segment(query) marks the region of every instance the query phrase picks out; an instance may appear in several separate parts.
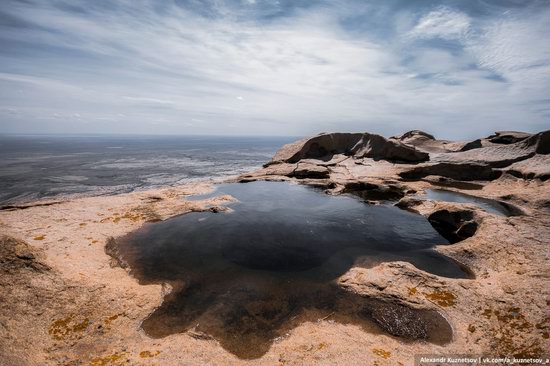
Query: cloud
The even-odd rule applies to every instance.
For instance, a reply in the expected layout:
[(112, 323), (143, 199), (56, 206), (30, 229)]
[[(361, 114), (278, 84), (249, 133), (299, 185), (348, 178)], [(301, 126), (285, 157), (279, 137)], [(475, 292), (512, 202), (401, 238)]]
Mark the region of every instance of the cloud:
[(414, 37), (425, 38), (440, 38), (448, 40), (461, 40), (466, 36), (470, 28), (471, 21), (469, 16), (462, 12), (449, 9), (450, 8), (441, 7), (428, 13), (421, 18), (416, 26), (411, 31), (409, 35)]
[(124, 96), (123, 98), (126, 100), (139, 103), (149, 104), (172, 105), (174, 104), (174, 101), (162, 99), (145, 97)]
[(468, 45), (471, 51), (478, 55), (480, 66), (491, 70), (505, 77), (519, 81), (524, 78), (537, 77), (547, 78), (550, 64), (550, 48), (547, 41), (543, 35), (550, 33), (550, 9), (542, 9), (536, 13), (512, 14), (506, 14), (502, 18), (488, 24), (482, 28), (479, 37), (471, 41)]
[[(349, 0), (338, 3), (287, 1), (204, 1), (180, 0), (172, 2), (143, 1), (99, 2), (47, 0), (23, 2), (7, 0), (0, 16), (10, 17), (12, 25), (0, 25), (0, 44), (4, 50), (0, 57), (0, 131), (35, 132), (41, 129), (65, 131), (68, 127), (58, 119), (45, 121), (46, 116), (82, 116), (71, 124), (71, 132), (102, 132), (305, 135), (330, 130), (367, 130), (390, 135), (414, 128), (422, 128), (444, 137), (461, 138), (490, 132), (494, 129), (540, 129), (548, 118), (539, 102), (550, 92), (547, 76), (549, 47), (539, 35), (548, 32), (549, 12), (529, 6), (496, 11), (489, 7), (482, 17), (466, 8), (414, 6), (415, 2), (369, 2)], [(109, 124), (83, 122), (109, 120)], [(17, 119), (9, 112), (17, 109)]]

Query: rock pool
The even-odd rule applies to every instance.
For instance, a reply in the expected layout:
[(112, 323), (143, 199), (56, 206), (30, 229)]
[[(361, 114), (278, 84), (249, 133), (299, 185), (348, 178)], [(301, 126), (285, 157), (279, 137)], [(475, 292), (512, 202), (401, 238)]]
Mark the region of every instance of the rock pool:
[(402, 305), (364, 297), (346, 291), (338, 287), (335, 280), (355, 265), (365, 266), (390, 261), (406, 261), (423, 270), (442, 277), (469, 278), (470, 274), (463, 266), (434, 250), (434, 245), (449, 243), (436, 232), (424, 217), (387, 205), (369, 205), (352, 196), (331, 196), (310, 187), (280, 182), (251, 182), (219, 185), (214, 194), (229, 194), (239, 201), (230, 205), (231, 212), (193, 212), (164, 221), (147, 224), (135, 232), (114, 241), (116, 257), (128, 265), (132, 273), (142, 284), (170, 283), (174, 290), (165, 297), (163, 304), (143, 322), (142, 327), (149, 336), (156, 338), (191, 330), (202, 337), (217, 339), (224, 348), (243, 358), (258, 358), (266, 352), (275, 338), (281, 336), (303, 321), (316, 320), (329, 315), (339, 322), (359, 324), (368, 331), (377, 332), (383, 331), (405, 339), (420, 339), (440, 344), (450, 341), (452, 334), (450, 324), (436, 311), (414, 309)]

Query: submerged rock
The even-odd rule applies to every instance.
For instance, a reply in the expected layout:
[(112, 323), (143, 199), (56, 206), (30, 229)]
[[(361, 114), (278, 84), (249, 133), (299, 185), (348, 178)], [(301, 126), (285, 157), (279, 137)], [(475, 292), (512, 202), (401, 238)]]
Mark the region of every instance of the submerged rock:
[(419, 339), (436, 341), (433, 343), (444, 344), (452, 340), (452, 329), (445, 319), (436, 311), (412, 309), (403, 305), (380, 302), (365, 311), (377, 322), (377, 324), (387, 332), (395, 336), (413, 340), (419, 340)]

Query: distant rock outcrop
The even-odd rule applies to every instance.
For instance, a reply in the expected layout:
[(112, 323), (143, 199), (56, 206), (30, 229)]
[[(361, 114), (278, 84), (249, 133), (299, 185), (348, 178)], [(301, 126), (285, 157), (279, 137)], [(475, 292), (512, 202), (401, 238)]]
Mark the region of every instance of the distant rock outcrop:
[[(497, 132), (489, 137), (470, 141), (457, 141), (438, 140), (430, 134), (416, 129), (388, 139), (376, 134), (366, 133), (324, 133), (283, 146), (263, 169), (240, 177), (244, 181), (253, 180), (263, 177), (267, 179), (291, 179), (310, 180), (309, 184), (327, 187), (336, 186), (345, 191), (350, 186), (361, 184), (368, 179), (384, 176), (390, 177), (395, 180), (442, 179), (450, 179), (456, 182), (463, 181), (490, 181), (498, 179), (506, 173), (519, 178), (547, 180), (550, 176), (550, 167), (548, 155), (550, 151), (550, 130), (532, 134), (520, 132)], [(388, 184), (382, 183), (383, 191)]]
[(397, 139), (406, 143), (409, 142), (416, 140), (435, 140), (434, 136), (430, 134), (420, 130), (412, 130), (407, 132), (400, 136), (395, 136), (391, 138), (396, 139)]
[(295, 163), (304, 159), (315, 159), (327, 161), (332, 159), (335, 154), (342, 154), (359, 158), (370, 158), (378, 160), (386, 160), (398, 162), (420, 162), (429, 160), (429, 154), (418, 150), (412, 146), (406, 145), (394, 139), (387, 139), (379, 135), (367, 133), (330, 133), (318, 135), (309, 139), (305, 139), (283, 146), (275, 155), (270, 164), (283, 162), (290, 163)]
[(468, 163), (471, 164), (484, 164), (494, 168), (504, 168), (514, 163), (534, 157), (537, 154), (546, 154), (550, 153), (550, 131), (544, 131), (520, 140), (518, 142), (506, 144), (502, 143), (496, 144), (487, 144), (481, 141), (482, 147), (453, 153), (435, 154), (430, 157), (435, 162), (444, 162), (458, 164)]
[(403, 143), (414, 147), (421, 151), (430, 153), (466, 151), (475, 148), (482, 147), (481, 141), (477, 140), (469, 142), (467, 141), (456, 141), (438, 140), (431, 134), (418, 130), (413, 130), (407, 132), (400, 136), (395, 136), (391, 138), (397, 140)]

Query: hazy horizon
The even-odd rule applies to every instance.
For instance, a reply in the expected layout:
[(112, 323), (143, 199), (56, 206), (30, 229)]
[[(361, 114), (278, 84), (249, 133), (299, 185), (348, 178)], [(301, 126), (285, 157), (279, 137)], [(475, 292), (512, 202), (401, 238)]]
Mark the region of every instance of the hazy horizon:
[(391, 136), (417, 128), (443, 139), (470, 139), (486, 136), (497, 130), (542, 131), (550, 128), (550, 44), (544, 36), (550, 32), (550, 1), (478, 0), (419, 1), (299, 0), (208, 0), (122, 1), (6, 0), (0, 10), (0, 135), (62, 134), (66, 135), (215, 136), (306, 136), (326, 132), (370, 132)]
[(299, 135), (256, 135), (234, 134), (225, 134), (221, 135), (211, 134), (196, 134), (174, 133), (168, 134), (164, 133), (127, 133), (99, 132), (93, 133), (95, 132), (85, 133), (87, 132), (75, 133), (49, 132), (38, 133), (16, 133), (0, 133), (0, 137), (33, 137), (37, 136), (52, 137), (125, 137), (186, 137), (225, 138), (237, 137), (246, 138), (282, 138), (286, 137), (291, 138), (304, 138), (310, 135), (297, 136)]

